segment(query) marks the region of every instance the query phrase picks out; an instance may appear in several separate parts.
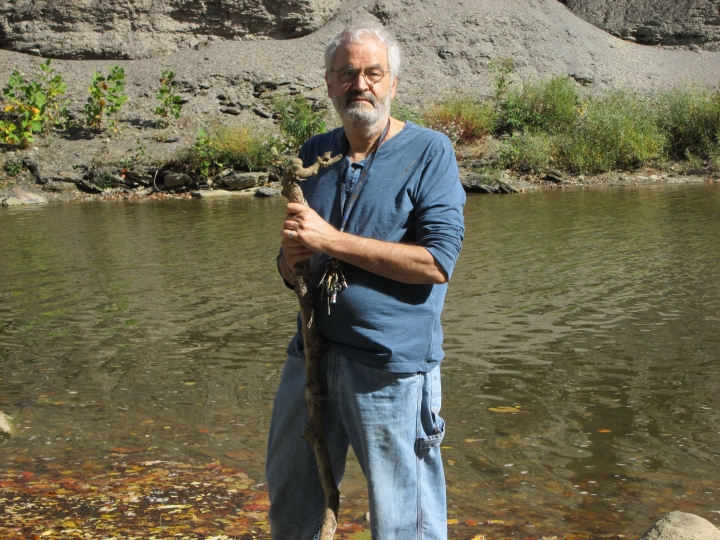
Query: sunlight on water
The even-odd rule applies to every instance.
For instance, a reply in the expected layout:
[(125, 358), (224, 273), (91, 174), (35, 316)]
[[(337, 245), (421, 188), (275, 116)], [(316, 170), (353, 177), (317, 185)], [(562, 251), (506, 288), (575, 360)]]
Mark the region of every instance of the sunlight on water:
[[(448, 483), (451, 536), (468, 539), (481, 529), (497, 538), (517, 533), (573, 532), (584, 538), (619, 532), (638, 534), (669, 510), (691, 511), (715, 522), (720, 516), (720, 283), (720, 188), (705, 186), (532, 193), (514, 196), (469, 196), (466, 209), (467, 237), (447, 298), (444, 316), (445, 343), (443, 415), (449, 426), (443, 446)], [(132, 457), (201, 464), (214, 461), (245, 468), (253, 478), (262, 481), (265, 441), (273, 398), (295, 322), (296, 300), (277, 277), (274, 262), (283, 214), (282, 200), (246, 199), (51, 205), (41, 208), (11, 208), (0, 211), (0, 410), (12, 416), (21, 434), (0, 440), (0, 472), (16, 463), (111, 463)], [(364, 484), (357, 464), (352, 462), (343, 485), (343, 506), (349, 517), (365, 515)], [(116, 449), (133, 449), (133, 455), (119, 458)]]

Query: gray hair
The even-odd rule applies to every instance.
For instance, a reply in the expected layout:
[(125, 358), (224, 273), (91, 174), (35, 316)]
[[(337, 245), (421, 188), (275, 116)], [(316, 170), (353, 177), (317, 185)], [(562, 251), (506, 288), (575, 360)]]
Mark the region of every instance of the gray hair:
[(332, 71), (338, 47), (344, 43), (362, 43), (365, 36), (370, 36), (387, 47), (388, 67), (390, 72), (391, 78), (396, 78), (400, 70), (401, 56), (399, 45), (394, 36), (379, 23), (371, 22), (361, 22), (349, 25), (345, 28), (329, 42), (325, 49), (324, 58), (327, 73)]

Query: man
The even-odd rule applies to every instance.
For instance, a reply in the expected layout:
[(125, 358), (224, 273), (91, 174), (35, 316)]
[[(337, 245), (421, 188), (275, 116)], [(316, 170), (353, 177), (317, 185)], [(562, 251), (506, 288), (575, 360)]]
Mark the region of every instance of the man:
[[(319, 329), (329, 349), (321, 361), (325, 432), (336, 481), (342, 480), (349, 443), (353, 448), (368, 482), (372, 536), (377, 540), (447, 538), (444, 476), (439, 446), (445, 430), (439, 414), (441, 401), (439, 364), (443, 356), (440, 317), (448, 282), (461, 247), (464, 231), (462, 211), (465, 199), (452, 146), (445, 135), (389, 117), (390, 106), (396, 92), (400, 55), (397, 42), (382, 26), (368, 23), (347, 27), (327, 45), (325, 56), (327, 88), (343, 127), (310, 139), (299, 152), (306, 167), (328, 150), (345, 158), (301, 184), (309, 207), (288, 203), (278, 267), (288, 287), (294, 284), (293, 268), (299, 261), (310, 258), (315, 311)], [(308, 422), (303, 394), (305, 383), (302, 336), (298, 331), (288, 349), (288, 358), (275, 400), (270, 429), (266, 475), (271, 499), (270, 520), (274, 540), (311, 540), (319, 532), (324, 500), (312, 449), (301, 436)], [(327, 270), (339, 262), (348, 286), (337, 293), (334, 304), (321, 281)]]

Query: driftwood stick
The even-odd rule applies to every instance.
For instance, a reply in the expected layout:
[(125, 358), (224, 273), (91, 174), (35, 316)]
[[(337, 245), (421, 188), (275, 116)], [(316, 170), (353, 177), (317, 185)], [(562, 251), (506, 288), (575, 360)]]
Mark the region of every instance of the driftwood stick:
[[(325, 506), (319, 540), (332, 540), (336, 529), (340, 494), (333, 474), (332, 465), (324, 434), (319, 367), (321, 357), (326, 347), (317, 328), (312, 299), (309, 288), (311, 276), (309, 259), (298, 263), (294, 266), (295, 278), (295, 291), (300, 304), (302, 328), (305, 352), (306, 389), (304, 393), (308, 415), (308, 426), (303, 436), (312, 446), (321, 482), (325, 496)], [(331, 158), (331, 152), (325, 152), (312, 166), (304, 168), (300, 159), (294, 158), (284, 170), (282, 179), (283, 195), (293, 202), (308, 206), (298, 182), (317, 174), (321, 168), (330, 166), (341, 160), (341, 154)]]

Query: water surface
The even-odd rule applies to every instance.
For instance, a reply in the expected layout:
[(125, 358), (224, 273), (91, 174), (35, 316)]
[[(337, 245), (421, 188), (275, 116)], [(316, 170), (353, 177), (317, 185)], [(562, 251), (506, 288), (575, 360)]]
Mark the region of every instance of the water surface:
[[(445, 343), (443, 415), (449, 425), (444, 445), (452, 537), (469, 538), (481, 532), (495, 538), (574, 532), (581, 539), (615, 533), (640, 534), (667, 511), (680, 509), (717, 521), (720, 516), (720, 282), (720, 186), (702, 185), (541, 192), (510, 196), (469, 196), (466, 210), (467, 238), (448, 293), (444, 315)], [(272, 401), (293, 327), (297, 301), (278, 279), (274, 266), (283, 214), (283, 200), (236, 198), (223, 200), (63, 204), (0, 211), (0, 406), (19, 426), (20, 436), (0, 441), (0, 471), (57, 464), (57, 468), (133, 460), (162, 460), (201, 465), (215, 461), (244, 469), (254, 482), (262, 483), (263, 456)], [(366, 511), (363, 479), (353, 461), (342, 487), (345, 515), (359, 519)]]

